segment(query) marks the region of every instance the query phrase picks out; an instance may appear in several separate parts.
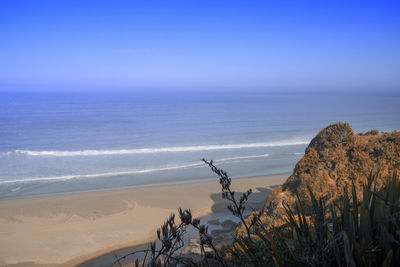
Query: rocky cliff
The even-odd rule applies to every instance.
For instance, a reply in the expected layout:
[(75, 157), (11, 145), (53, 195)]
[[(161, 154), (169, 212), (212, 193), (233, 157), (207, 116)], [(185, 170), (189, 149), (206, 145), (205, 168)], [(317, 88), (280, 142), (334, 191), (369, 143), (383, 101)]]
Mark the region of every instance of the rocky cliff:
[[(363, 134), (354, 134), (352, 127), (347, 123), (340, 122), (329, 126), (318, 133), (316, 137), (312, 140), (307, 148), (303, 157), (296, 165), (292, 174), (283, 185), (275, 189), (267, 199), (265, 209), (265, 213), (261, 218), (267, 223), (274, 221), (279, 221), (283, 213), (282, 200), (289, 204), (294, 203), (297, 194), (303, 199), (308, 199), (308, 191), (307, 186), (310, 186), (316, 196), (319, 197), (324, 196), (328, 201), (336, 199), (343, 191), (344, 187), (349, 186), (354, 181), (356, 187), (360, 187), (367, 182), (368, 176), (372, 174), (377, 174), (377, 186), (380, 187), (388, 175), (393, 175), (393, 172), (400, 170), (400, 132), (384, 133), (379, 133), (376, 129)], [(357, 190), (359, 193), (363, 190)]]

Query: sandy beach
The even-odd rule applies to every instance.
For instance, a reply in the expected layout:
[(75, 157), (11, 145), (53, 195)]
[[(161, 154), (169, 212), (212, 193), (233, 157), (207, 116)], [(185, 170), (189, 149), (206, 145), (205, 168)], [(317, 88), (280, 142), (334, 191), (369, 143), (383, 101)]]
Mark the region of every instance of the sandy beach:
[[(200, 217), (225, 209), (227, 203), (220, 196), (217, 178), (216, 181), (152, 187), (137, 188), (48, 196), (32, 198), (0, 200), (0, 266), (9, 266), (16, 265), (20, 266), (45, 265), (74, 266), (113, 250), (142, 244), (152, 240), (156, 237), (155, 230), (171, 213), (176, 212), (178, 207), (190, 208), (195, 216)], [(284, 174), (237, 179), (233, 179), (233, 188), (239, 192), (252, 188), (254, 192), (249, 201), (250, 205), (257, 207), (263, 204), (267, 195), (275, 186), (283, 183), (289, 175)]]

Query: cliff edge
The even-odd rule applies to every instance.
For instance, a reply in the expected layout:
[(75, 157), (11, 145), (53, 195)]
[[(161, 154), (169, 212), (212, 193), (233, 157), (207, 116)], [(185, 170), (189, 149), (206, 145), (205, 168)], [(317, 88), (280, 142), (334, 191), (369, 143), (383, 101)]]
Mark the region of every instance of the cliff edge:
[[(400, 132), (384, 133), (380, 133), (376, 130), (372, 130), (366, 133), (354, 134), (352, 127), (348, 123), (338, 122), (327, 127), (319, 132), (312, 140), (306, 149), (305, 154), (296, 165), (292, 174), (283, 185), (276, 188), (268, 197), (265, 206), (265, 214), (260, 218), (267, 223), (279, 222), (283, 213), (282, 201), (291, 205), (296, 199), (298, 193), (301, 199), (308, 199), (308, 186), (312, 189), (317, 198), (323, 196), (330, 202), (336, 199), (343, 193), (344, 187), (350, 186), (353, 180), (357, 188), (361, 188), (367, 181), (369, 175), (377, 175), (377, 187), (381, 187), (387, 176), (391, 176), (396, 170), (400, 171)], [(357, 190), (357, 192), (362, 192), (362, 190)]]

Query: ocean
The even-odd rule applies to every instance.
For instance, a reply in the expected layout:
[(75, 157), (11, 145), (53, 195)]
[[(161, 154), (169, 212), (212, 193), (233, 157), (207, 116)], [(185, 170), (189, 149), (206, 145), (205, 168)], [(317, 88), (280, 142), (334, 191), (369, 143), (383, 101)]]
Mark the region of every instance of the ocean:
[(209, 169), (200, 159), (205, 158), (211, 160), (227, 171), (233, 178), (291, 172), (310, 141), (322, 128), (339, 121), (350, 122), (355, 132), (364, 132), (374, 128), (380, 131), (400, 130), (400, 94), (326, 93), (294, 93), (190, 92), (108, 93), (0, 93), (0, 198), (14, 198), (110, 189), (194, 182), (216, 179)]

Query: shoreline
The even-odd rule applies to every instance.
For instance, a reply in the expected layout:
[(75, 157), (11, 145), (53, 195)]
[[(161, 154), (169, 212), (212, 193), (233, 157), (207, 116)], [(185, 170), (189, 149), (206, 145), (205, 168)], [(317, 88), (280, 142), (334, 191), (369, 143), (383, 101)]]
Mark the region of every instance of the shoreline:
[[(50, 193), (45, 193), (30, 195), (9, 196), (2, 198), (0, 195), (0, 202), (2, 201), (22, 199), (33, 199), (47, 197), (53, 197), (67, 195), (83, 194), (90, 193), (110, 191), (114, 191), (134, 189), (148, 188), (159, 187), (165, 187), (178, 185), (191, 184), (196, 184), (215, 181), (216, 178), (197, 178), (199, 179), (183, 180), (178, 180), (169, 182), (161, 183), (153, 183), (138, 185), (121, 186), (117, 187), (112, 187), (97, 189), (77, 191), (73, 191)], [(274, 173), (255, 175), (247, 176), (232, 176), (230, 177), (233, 181), (238, 180), (256, 178), (254, 177), (271, 176), (285, 174), (291, 175), (291, 172), (280, 172)]]
[[(156, 235), (155, 231), (171, 213), (176, 213), (179, 207), (192, 209), (194, 217), (204, 217), (219, 211), (226, 206), (220, 195), (220, 188), (217, 178), (211, 181), (193, 182), (169, 185), (149, 186), (52, 195), (28, 198), (4, 199), (0, 201), (0, 265), (8, 265), (29, 266), (50, 264), (57, 266), (75, 266), (100, 257), (113, 251), (139, 246), (152, 241)], [(255, 191), (248, 202), (253, 203), (262, 203), (274, 186), (282, 184), (290, 174), (280, 174), (238, 178), (233, 178), (232, 188), (239, 193), (251, 188)]]

